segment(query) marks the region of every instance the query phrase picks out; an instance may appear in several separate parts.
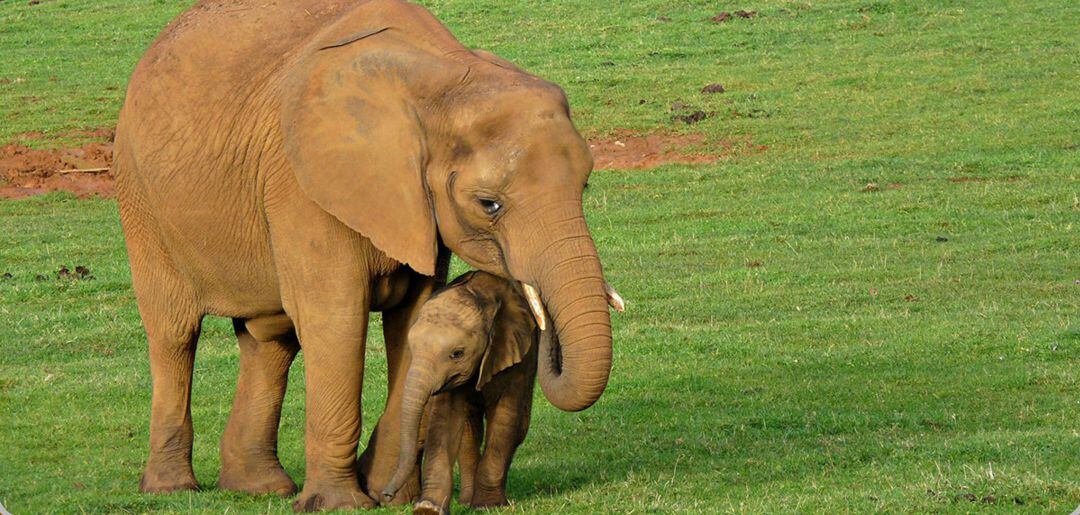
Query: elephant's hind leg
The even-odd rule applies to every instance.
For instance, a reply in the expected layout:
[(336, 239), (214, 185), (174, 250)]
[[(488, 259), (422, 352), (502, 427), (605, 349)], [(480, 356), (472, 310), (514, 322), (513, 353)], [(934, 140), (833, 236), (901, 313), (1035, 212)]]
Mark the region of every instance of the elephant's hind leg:
[(294, 494), (298, 487), (283, 469), (277, 455), (277, 439), (282, 403), (286, 390), (289, 368), (299, 348), (291, 322), (285, 314), (246, 321), (234, 319), (233, 323), (240, 347), (240, 370), (232, 411), (221, 442), (221, 471), (218, 486), (222, 489), (259, 495), (270, 493), (286, 496)]
[(125, 183), (120, 185), (120, 209), (139, 312), (148, 338), (152, 383), (150, 431), (150, 451), (145, 470), (140, 482), (140, 490), (149, 493), (164, 493), (173, 491), (198, 489), (191, 463), (193, 435), (190, 407), (191, 384), (194, 359), (203, 313), (198, 304), (195, 291), (176, 269), (167, 252), (140, 196)]
[(183, 308), (187, 303), (181, 302), (171, 306), (161, 291), (169, 291), (168, 287), (152, 292), (140, 289), (137, 268), (133, 267), (139, 307), (148, 338), (152, 380), (152, 390), (150, 432), (150, 454), (140, 484), (141, 491), (149, 493), (165, 493), (173, 491), (198, 489), (191, 463), (193, 436), (190, 403), (192, 375), (196, 346), (201, 326), (201, 315)]

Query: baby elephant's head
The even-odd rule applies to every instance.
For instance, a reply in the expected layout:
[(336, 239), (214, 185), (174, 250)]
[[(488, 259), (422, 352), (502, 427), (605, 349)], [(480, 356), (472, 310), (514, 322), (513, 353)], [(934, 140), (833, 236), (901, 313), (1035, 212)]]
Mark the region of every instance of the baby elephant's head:
[(524, 299), (513, 283), (485, 272), (470, 272), (460, 277), (438, 293), (422, 306), (408, 336), (411, 359), (407, 385), (428, 396), (475, 381), (476, 389), (481, 389), (497, 372), (520, 362), (536, 339), (536, 324)]
[(538, 327), (528, 304), (514, 283), (485, 272), (470, 272), (460, 277), (436, 294), (422, 306), (408, 334), (408, 343), (411, 357), (402, 400), (401, 451), (398, 471), (382, 493), (390, 500), (414, 466), (420, 421), (427, 401), (432, 395), (472, 383), (479, 391), (499, 372), (522, 361), (539, 337)]

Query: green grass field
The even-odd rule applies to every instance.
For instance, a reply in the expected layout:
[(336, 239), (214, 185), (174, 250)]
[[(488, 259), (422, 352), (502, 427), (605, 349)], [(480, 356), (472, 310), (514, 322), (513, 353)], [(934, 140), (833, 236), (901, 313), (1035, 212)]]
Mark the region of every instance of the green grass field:
[[(561, 413), (538, 397), (533, 426), (510, 475), (511, 512), (963, 512), (987, 510), (1068, 513), (1080, 504), (1080, 123), (1080, 3), (1072, 1), (761, 1), (743, 4), (685, 1), (518, 3), (489, 0), (438, 0), (425, 3), (467, 44), (492, 50), (565, 87), (582, 132), (596, 136), (624, 129), (705, 134), (719, 151), (723, 140), (750, 140), (768, 150), (732, 155), (715, 164), (594, 173), (586, 208), (609, 275), (629, 302), (629, 312), (615, 318), (615, 363), (608, 391), (596, 406), (579, 414)], [(159, 497), (138, 494), (137, 485), (147, 450), (150, 379), (144, 338), (135, 306), (115, 202), (54, 195), (0, 203), (0, 275), (0, 353), (0, 502), (13, 512), (287, 512), (291, 501), (216, 491), (218, 441), (228, 414), (237, 371), (237, 346), (225, 319), (209, 319), (198, 353), (194, 386), (195, 471), (204, 491)], [(73, 128), (113, 125), (132, 66), (160, 28), (190, 3), (176, 0), (10, 0), (0, 1), (0, 143), (29, 130), (55, 136)], [(303, 478), (303, 360), (297, 360), (284, 410), (280, 457), (293, 478)], [(370, 336), (364, 440), (380, 412), (385, 392), (385, 360), (377, 327)], [(715, 114), (693, 126), (671, 120), (674, 101)], [(89, 266), (95, 280), (53, 279), (60, 266)], [(707, 17), (741, 8), (759, 16), (712, 24)], [(703, 96), (701, 87), (718, 81), (727, 91)], [(59, 144), (48, 136), (34, 145)]]

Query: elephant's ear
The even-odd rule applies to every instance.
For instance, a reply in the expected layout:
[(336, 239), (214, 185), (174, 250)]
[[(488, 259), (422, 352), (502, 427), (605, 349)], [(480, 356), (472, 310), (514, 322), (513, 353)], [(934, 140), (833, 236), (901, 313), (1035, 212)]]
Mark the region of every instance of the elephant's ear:
[(536, 330), (531, 313), (521, 300), (502, 303), (494, 317), (489, 338), (490, 342), (481, 362), (476, 388), (480, 390), (498, 373), (521, 362), (534, 343)]
[(333, 41), (298, 61), (284, 83), (281, 110), (281, 128), (286, 156), (302, 192), (326, 211), (351, 228), (366, 237), (385, 254), (423, 274), (434, 275), (437, 249), (437, 236), (432, 204), (424, 182), (425, 147), (419, 121), (410, 101), (408, 90), (396, 74), (402, 69), (395, 63), (385, 63), (395, 57), (389, 54), (375, 55), (370, 41), (360, 41), (383, 31), (363, 31), (357, 36)]

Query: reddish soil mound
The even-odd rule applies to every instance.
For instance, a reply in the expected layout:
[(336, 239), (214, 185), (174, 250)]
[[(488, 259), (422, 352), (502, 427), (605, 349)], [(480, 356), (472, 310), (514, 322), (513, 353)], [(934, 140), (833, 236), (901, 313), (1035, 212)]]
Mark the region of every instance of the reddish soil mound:
[[(78, 147), (52, 150), (37, 150), (27, 147), (23, 142), (45, 138), (43, 133), (27, 133), (17, 137), (17, 141), (0, 147), (0, 199), (15, 199), (53, 191), (68, 191), (82, 198), (95, 196), (110, 197), (115, 194), (114, 177), (111, 169), (114, 132), (110, 128), (68, 132), (61, 137), (99, 140)], [(710, 146), (721, 148), (720, 154), (705, 152), (705, 137), (701, 135), (676, 135), (654, 134), (640, 135), (628, 132), (620, 132), (611, 137), (591, 139), (589, 143), (598, 170), (619, 169), (645, 169), (669, 163), (710, 163), (731, 155), (745, 155), (763, 151), (766, 147), (754, 144), (749, 138), (726, 140)]]
[[(89, 131), (77, 131), (64, 135), (71, 137), (85, 137), (108, 140), (104, 142), (92, 142), (78, 147), (56, 150), (34, 150), (18, 142), (0, 146), (0, 198), (15, 199), (53, 191), (68, 191), (82, 198), (97, 196), (109, 197), (113, 195), (115, 190), (111, 166), (113, 146), (111, 141), (114, 133), (106, 128)], [(40, 134), (33, 133), (20, 136), (20, 140), (41, 138)]]

